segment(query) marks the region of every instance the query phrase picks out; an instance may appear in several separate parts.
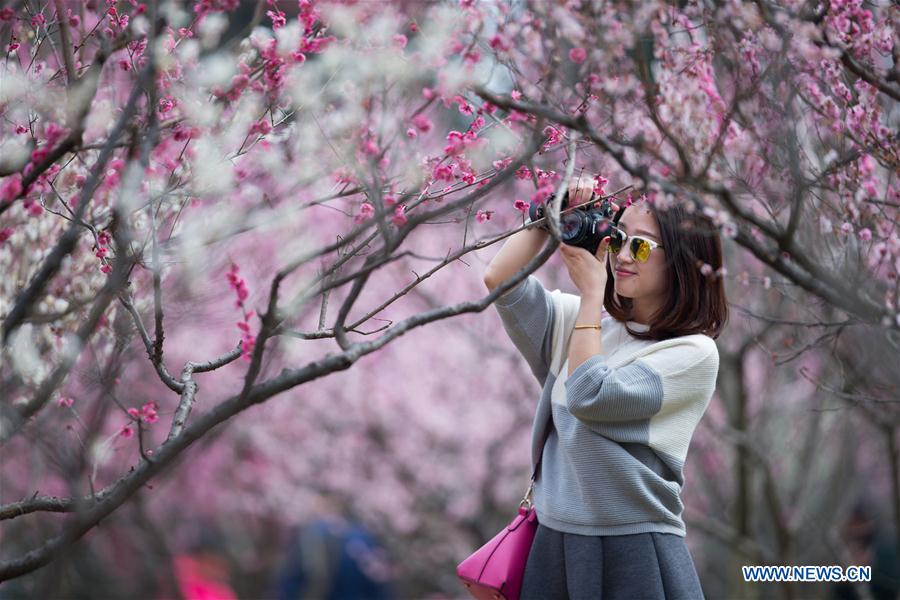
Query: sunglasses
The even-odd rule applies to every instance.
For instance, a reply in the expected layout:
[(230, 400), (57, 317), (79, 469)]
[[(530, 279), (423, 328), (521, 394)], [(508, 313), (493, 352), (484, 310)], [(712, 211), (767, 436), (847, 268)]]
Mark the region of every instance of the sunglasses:
[(630, 240), (630, 250), (632, 258), (637, 261), (642, 263), (647, 261), (652, 250), (663, 247), (663, 245), (644, 237), (636, 235), (629, 235), (620, 229), (613, 227), (610, 236), (610, 241), (608, 247), (608, 252), (618, 254), (627, 240)]

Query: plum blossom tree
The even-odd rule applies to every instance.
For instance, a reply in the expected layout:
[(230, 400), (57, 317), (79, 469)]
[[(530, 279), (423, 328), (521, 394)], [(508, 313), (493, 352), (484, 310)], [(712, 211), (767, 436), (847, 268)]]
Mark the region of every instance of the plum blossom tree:
[[(527, 471), (524, 437), (516, 452), (503, 442), (527, 429), (531, 413), (520, 397), (534, 392), (510, 347), (490, 344), (481, 310), (552, 257), (557, 237), (515, 277), (486, 296), (467, 260), (515, 232), (528, 208), (587, 172), (600, 196), (684, 204), (707, 215), (728, 241), (729, 269), (696, 264), (705, 276), (727, 279), (749, 321), (720, 344), (735, 356), (717, 399), (728, 415), (706, 433), (735, 450), (737, 465), (776, 475), (752, 436), (775, 425), (747, 420), (748, 398), (778, 396), (791, 384), (766, 374), (799, 357), (812, 394), (833, 396), (878, 430), (889, 464), (898, 467), (897, 372), (889, 368), (900, 347), (897, 104), (900, 93), (895, 6), (840, 0), (805, 2), (446, 2), (174, 2), (28, 0), (0, 10), (0, 41), (8, 59), (0, 67), (0, 241), (2, 342), (0, 432), (4, 464), (0, 517), (26, 540), (2, 556), (0, 582), (45, 567), (103, 521), (124, 532), (138, 525), (114, 517), (149, 493), (165, 499), (139, 510), (151, 522), (188, 520), (175, 495), (231, 515), (292, 522), (317, 493), (339, 494), (352, 514), (373, 525), (408, 562), (391, 567), (413, 592), (455, 589), (451, 565), (505, 520)], [(700, 525), (732, 542), (765, 544), (746, 522), (751, 494), (743, 471), (733, 484), (739, 525), (725, 534), (717, 522)], [(822, 333), (780, 336), (769, 365), (752, 367), (754, 343), (778, 328)], [(882, 490), (900, 537), (900, 467)], [(784, 561), (804, 519), (782, 525), (772, 555)], [(767, 510), (776, 521), (784, 516), (775, 491)], [(763, 376), (777, 386), (747, 389)]]

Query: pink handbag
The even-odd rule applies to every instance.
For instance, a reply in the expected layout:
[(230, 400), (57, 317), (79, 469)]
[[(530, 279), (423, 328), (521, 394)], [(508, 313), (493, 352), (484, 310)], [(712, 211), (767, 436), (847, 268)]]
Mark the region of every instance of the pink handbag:
[(538, 524), (537, 516), (531, 500), (534, 479), (519, 506), (518, 514), (512, 521), (489, 541), (457, 566), (456, 572), (472, 596), (480, 600), (519, 600), (525, 567)]

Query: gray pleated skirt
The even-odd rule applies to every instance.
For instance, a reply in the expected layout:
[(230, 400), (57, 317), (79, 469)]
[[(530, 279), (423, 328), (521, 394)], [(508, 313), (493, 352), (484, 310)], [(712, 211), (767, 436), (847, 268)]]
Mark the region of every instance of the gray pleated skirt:
[(589, 536), (561, 532), (539, 524), (529, 555), (523, 579), (521, 600), (704, 600), (698, 575), (684, 538), (675, 534), (653, 532), (627, 535)]

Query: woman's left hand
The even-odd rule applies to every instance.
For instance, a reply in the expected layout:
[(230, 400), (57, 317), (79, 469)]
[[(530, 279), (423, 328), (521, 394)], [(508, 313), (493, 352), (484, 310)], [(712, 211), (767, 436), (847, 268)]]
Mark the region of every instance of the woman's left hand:
[(586, 249), (569, 245), (561, 242), (559, 248), (572, 280), (581, 293), (582, 297), (588, 296), (603, 299), (607, 281), (606, 265), (609, 236), (606, 236), (601, 242), (594, 256)]

